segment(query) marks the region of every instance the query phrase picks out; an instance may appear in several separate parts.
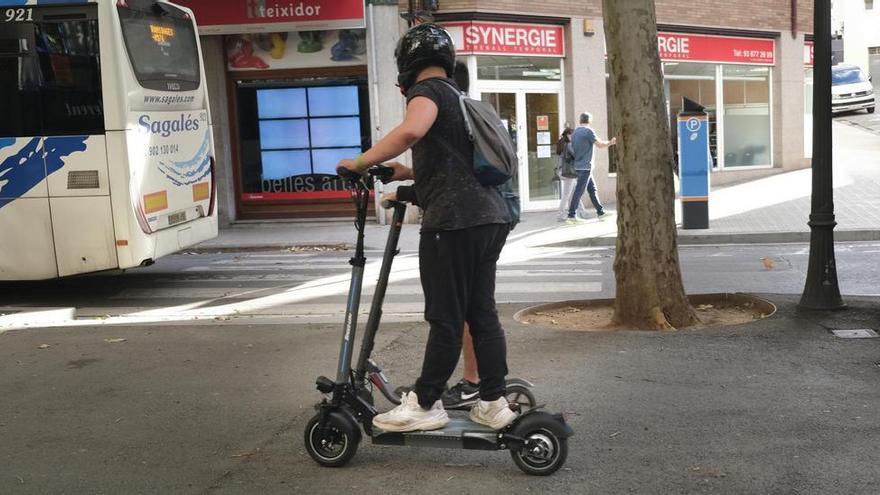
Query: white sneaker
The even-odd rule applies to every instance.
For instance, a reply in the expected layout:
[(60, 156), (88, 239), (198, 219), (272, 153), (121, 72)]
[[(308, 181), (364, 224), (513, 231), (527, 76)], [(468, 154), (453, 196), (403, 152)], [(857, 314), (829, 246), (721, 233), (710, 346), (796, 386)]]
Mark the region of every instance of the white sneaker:
[(422, 430), (433, 430), (442, 428), (449, 422), (449, 418), (443, 407), (441, 400), (437, 400), (429, 410), (423, 409), (418, 402), (418, 398), (415, 392), (411, 391), (402, 395), (400, 405), (385, 413), (380, 414), (374, 417), (372, 422), (374, 427), (384, 431), (393, 432), (404, 432)]
[(472, 408), (470, 414), (470, 419), (475, 422), (489, 427), (495, 430), (501, 430), (507, 426), (516, 419), (517, 415), (509, 408), (509, 404), (505, 396), (490, 402), (479, 400)]

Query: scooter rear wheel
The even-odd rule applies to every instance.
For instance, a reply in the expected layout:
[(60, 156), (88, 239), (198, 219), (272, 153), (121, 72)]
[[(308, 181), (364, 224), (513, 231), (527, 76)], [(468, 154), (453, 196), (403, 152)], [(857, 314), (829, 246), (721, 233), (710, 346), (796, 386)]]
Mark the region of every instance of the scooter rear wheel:
[(337, 467), (345, 465), (356, 453), (360, 439), (355, 430), (355, 426), (340, 413), (333, 412), (329, 414), (322, 428), (321, 423), (321, 413), (317, 414), (306, 424), (304, 439), (307, 452), (320, 465), (326, 467)]
[(552, 474), (564, 465), (568, 455), (567, 438), (558, 436), (547, 428), (537, 428), (524, 435), (526, 443), (521, 449), (511, 449), (511, 455), (516, 465), (526, 474), (538, 476), (544, 476)]

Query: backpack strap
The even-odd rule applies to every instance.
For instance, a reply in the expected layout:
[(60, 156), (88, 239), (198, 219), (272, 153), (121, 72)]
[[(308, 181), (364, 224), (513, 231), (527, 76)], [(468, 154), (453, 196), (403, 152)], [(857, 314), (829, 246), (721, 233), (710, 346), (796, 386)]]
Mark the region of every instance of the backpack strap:
[(444, 79), (440, 78), (436, 78), (436, 80), (452, 90), (456, 94), (465, 124), (467, 134), (470, 141), (474, 142), (474, 135), (472, 126), (466, 107), (465, 100), (466, 96), (454, 86)]

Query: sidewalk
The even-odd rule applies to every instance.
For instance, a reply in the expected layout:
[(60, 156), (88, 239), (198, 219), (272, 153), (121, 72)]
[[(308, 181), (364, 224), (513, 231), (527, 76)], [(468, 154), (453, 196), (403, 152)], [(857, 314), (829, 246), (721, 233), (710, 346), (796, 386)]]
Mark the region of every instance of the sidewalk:
[[(710, 228), (703, 230), (679, 230), (679, 244), (777, 243), (809, 241), (810, 231), (807, 224), (810, 210), (812, 170), (804, 169), (714, 190), (710, 194)], [(834, 141), (841, 144), (834, 149), (834, 193), (836, 221), (835, 241), (880, 240), (880, 138), (856, 127), (835, 123), (834, 128)], [(197, 250), (212, 250), (288, 248), (294, 246), (334, 245), (353, 244), (355, 233), (350, 220), (319, 222), (257, 222), (239, 223), (221, 231), (219, 237), (198, 245)], [(579, 225), (572, 226), (556, 221), (556, 212), (533, 212), (523, 214), (522, 221), (510, 238), (528, 246), (562, 245), (567, 246), (611, 246), (615, 244), (617, 228), (613, 205), (609, 205), (610, 215), (603, 220), (593, 219)], [(388, 227), (370, 223), (366, 230), (366, 247), (380, 250), (384, 245)], [(400, 245), (402, 250), (416, 250), (418, 245), (418, 225), (405, 225), (401, 236)], [(680, 207), (676, 201), (677, 222), (680, 226)]]

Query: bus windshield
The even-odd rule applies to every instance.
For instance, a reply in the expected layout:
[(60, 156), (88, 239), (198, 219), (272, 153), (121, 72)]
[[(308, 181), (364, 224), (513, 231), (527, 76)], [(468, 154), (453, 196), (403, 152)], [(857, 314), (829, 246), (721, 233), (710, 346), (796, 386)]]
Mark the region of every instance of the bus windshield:
[(200, 84), (199, 60), (194, 27), (191, 19), (178, 9), (169, 5), (152, 2), (137, 2), (145, 7), (137, 8), (134, 2), (130, 2), (131, 7), (118, 6), (124, 40), (132, 66), (139, 83), (145, 88), (163, 91), (192, 91), (198, 89)]
[(97, 13), (94, 5), (75, 7), (33, 7), (22, 20), (0, 23), (0, 106), (3, 110), (3, 117), (0, 121), (0, 137), (17, 137), (51, 135), (83, 135), (104, 134), (104, 128)]

